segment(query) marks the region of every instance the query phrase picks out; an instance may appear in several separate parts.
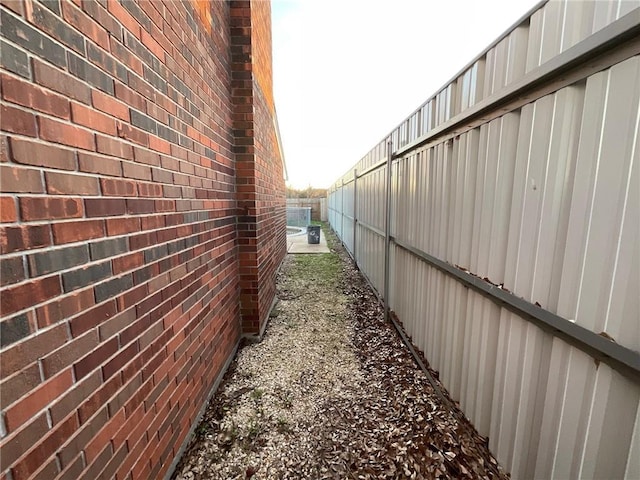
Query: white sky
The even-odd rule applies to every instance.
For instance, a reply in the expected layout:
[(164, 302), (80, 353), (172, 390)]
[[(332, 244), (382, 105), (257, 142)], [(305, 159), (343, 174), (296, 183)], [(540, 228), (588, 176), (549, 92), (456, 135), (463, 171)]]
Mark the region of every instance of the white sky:
[(290, 184), (293, 188), (328, 187), (455, 74), (539, 1), (533, 0), (272, 0), (274, 94)]

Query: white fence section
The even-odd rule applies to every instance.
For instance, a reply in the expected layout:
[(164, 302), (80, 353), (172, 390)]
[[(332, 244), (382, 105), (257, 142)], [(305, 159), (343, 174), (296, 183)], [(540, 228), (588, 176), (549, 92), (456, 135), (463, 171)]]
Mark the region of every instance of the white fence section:
[[(402, 123), (329, 189), (329, 222), (381, 298), (387, 276), (390, 288), (386, 302), (479, 431), (490, 438), (490, 447), (514, 478), (640, 479), (640, 111), (640, 1), (552, 1), (538, 5)], [(390, 223), (386, 224), (386, 180), (391, 175)], [(385, 255), (389, 256), (390, 269), (385, 273)]]

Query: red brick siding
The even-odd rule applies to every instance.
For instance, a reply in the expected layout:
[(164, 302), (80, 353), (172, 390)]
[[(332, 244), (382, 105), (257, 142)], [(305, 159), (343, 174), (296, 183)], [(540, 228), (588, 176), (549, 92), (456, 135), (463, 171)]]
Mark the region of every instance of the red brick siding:
[(281, 159), (278, 150), (274, 127), (266, 101), (260, 90), (256, 90), (255, 126), (256, 170), (255, 184), (257, 191), (257, 240), (256, 244), (258, 268), (258, 294), (261, 325), (267, 318), (271, 304), (275, 294), (275, 277), (280, 261), (286, 253), (286, 203), (284, 178)]
[(240, 212), (238, 220), (242, 326), (244, 334), (257, 335), (265, 325), (275, 293), (275, 273), (286, 252), (286, 204), (283, 165), (276, 138), (272, 86), (270, 15), (269, 2), (241, 0), (231, 2), (232, 36), (237, 44), (232, 47), (232, 86), (234, 109), (234, 131), (238, 140), (236, 144), (238, 207)]
[[(230, 21), (239, 17), (230, 3), (93, 0), (0, 1), (2, 27), (0, 174), (0, 403), (0, 474), (17, 480), (31, 478), (163, 478), (184, 441), (215, 380), (243, 332), (257, 331), (266, 318), (274, 293), (274, 273), (284, 254), (284, 188), (281, 163), (273, 132), (273, 111), (251, 73), (251, 57), (242, 58), (242, 68), (231, 58), (243, 46)], [(250, 72), (245, 86), (237, 86), (240, 71)], [(251, 25), (251, 6), (243, 14)]]
[(275, 277), (280, 261), (286, 253), (286, 202), (283, 159), (278, 145), (274, 121), (275, 107), (273, 96), (271, 17), (270, 3), (257, 0), (253, 0), (251, 4), (252, 22), (253, 27), (252, 38), (253, 59), (255, 72), (254, 87), (254, 138), (256, 166), (256, 179), (258, 222), (257, 252), (260, 319), (264, 321), (268, 314), (275, 292)]
[(258, 0), (252, 0), (251, 5), (252, 27), (252, 57), (253, 69), (255, 81), (262, 94), (270, 112), (273, 113), (275, 109), (273, 94), (272, 53), (271, 14), (270, 2), (265, 2)]

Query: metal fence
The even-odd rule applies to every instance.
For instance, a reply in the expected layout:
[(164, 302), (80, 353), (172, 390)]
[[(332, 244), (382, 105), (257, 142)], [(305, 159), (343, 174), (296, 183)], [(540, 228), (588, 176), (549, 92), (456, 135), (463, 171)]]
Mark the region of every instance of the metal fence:
[(305, 227), (311, 224), (311, 207), (293, 207), (287, 206), (287, 225), (290, 226)]
[(311, 220), (320, 221), (326, 222), (328, 218), (327, 215), (327, 200), (324, 196), (323, 198), (287, 198), (287, 207), (311, 207)]
[(640, 478), (640, 108), (640, 2), (552, 1), (536, 6), (394, 130), (330, 188), (329, 222), (387, 307), (394, 312), (479, 432), (488, 436), (491, 449), (514, 478)]

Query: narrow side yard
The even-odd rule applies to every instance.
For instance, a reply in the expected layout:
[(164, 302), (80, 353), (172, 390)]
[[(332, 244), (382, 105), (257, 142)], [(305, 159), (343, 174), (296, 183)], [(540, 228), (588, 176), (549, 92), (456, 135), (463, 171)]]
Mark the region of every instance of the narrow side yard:
[(461, 415), (442, 403), (392, 326), (384, 322), (383, 311), (369, 287), (331, 233), (325, 230), (333, 253), (313, 255), (288, 255), (278, 278), (278, 301), (262, 342), (242, 346), (209, 407), (190, 446), (173, 476), (178, 480), (231, 479), (351, 479), (409, 478), (418, 479), (452, 478), (487, 479), (508, 478), (489, 451), (485, 441)]

